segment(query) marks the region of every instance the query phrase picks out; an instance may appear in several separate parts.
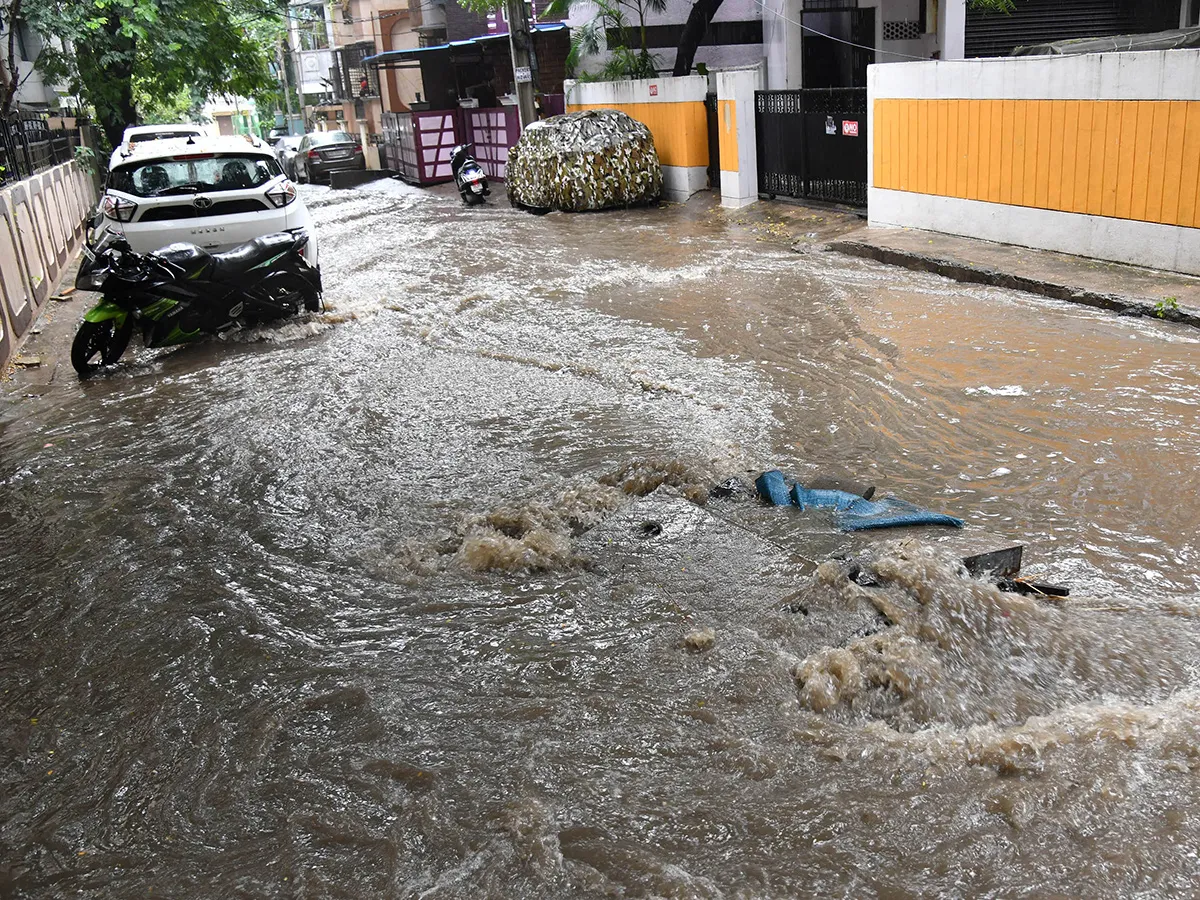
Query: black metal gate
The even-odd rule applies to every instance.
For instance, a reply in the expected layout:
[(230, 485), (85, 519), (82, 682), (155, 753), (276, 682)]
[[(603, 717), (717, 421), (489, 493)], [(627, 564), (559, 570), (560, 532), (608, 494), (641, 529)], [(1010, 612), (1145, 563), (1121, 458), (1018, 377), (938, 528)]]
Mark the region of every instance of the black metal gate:
[(718, 105), (716, 93), (707, 93), (706, 98), (706, 108), (709, 161), (707, 170), (710, 189), (720, 193), (719, 135), (718, 118)]
[(864, 206), (867, 202), (867, 98), (865, 88), (813, 88), (800, 90), (756, 92), (756, 115), (759, 192), (773, 198), (778, 195)]

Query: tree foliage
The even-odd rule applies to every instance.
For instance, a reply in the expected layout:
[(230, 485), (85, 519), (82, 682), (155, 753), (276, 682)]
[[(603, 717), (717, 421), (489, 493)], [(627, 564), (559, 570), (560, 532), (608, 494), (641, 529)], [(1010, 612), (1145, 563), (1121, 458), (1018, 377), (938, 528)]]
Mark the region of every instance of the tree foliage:
[[(574, 29), (567, 64), (570, 74), (577, 74), (584, 56), (596, 55), (607, 49), (610, 56), (597, 76), (606, 80), (625, 78), (654, 78), (657, 74), (657, 58), (648, 51), (646, 21), (648, 14), (665, 12), (667, 0), (590, 0), (597, 12), (589, 22)], [(544, 13), (547, 17), (561, 18), (566, 16), (574, 6), (589, 0), (551, 0)]]
[(1011, 13), (1015, 8), (1014, 0), (968, 0), (967, 4), (968, 8), (975, 11)]
[(251, 96), (271, 86), (274, 80), (270, 67), (275, 48), (262, 39), (263, 29), (282, 20), (287, 0), (42, 0), (26, 9), (29, 24), (43, 36), (60, 39), (66, 50), (45, 54), (39, 65), (49, 77), (63, 80), (92, 107), (109, 141), (116, 144), (124, 127), (139, 120), (138, 97), (162, 98), (166, 104), (183, 90), (203, 96), (220, 93)]

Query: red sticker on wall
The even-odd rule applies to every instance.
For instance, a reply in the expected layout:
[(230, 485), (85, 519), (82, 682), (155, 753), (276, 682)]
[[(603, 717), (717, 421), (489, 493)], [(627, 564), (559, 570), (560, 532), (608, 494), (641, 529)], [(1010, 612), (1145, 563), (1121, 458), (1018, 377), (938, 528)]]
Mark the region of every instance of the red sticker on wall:
[(842, 132), (843, 136), (848, 136), (857, 137), (859, 133), (859, 125), (858, 121), (848, 120), (842, 120)]
[(655, 84), (651, 84), (649, 87), (649, 96), (658, 96), (658, 86)]

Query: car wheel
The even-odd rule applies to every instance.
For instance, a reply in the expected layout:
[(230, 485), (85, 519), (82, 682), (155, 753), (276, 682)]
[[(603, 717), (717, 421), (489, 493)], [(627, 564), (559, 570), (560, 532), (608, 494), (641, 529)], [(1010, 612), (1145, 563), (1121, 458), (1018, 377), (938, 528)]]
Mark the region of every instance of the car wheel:
[(297, 168), (297, 174), (296, 181), (301, 184), (308, 184), (309, 182), (308, 174), (307, 170), (302, 172)]

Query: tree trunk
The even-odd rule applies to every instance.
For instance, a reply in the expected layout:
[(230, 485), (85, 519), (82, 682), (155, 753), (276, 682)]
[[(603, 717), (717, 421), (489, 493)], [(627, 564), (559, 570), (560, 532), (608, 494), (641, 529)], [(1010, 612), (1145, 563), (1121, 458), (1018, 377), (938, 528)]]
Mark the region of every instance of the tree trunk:
[(21, 10), (22, 0), (13, 0), (7, 12), (9, 31), (5, 59), (0, 71), (0, 81), (2, 81), (2, 98), (0, 98), (0, 116), (7, 118), (15, 109), (15, 95), (20, 85), (19, 68), (16, 58), (15, 42), (18, 29), (21, 25)]
[(695, 0), (677, 46), (677, 55), (672, 74), (676, 76), (685, 76), (691, 73), (696, 52), (705, 35), (708, 26), (722, 4), (722, 0)]

